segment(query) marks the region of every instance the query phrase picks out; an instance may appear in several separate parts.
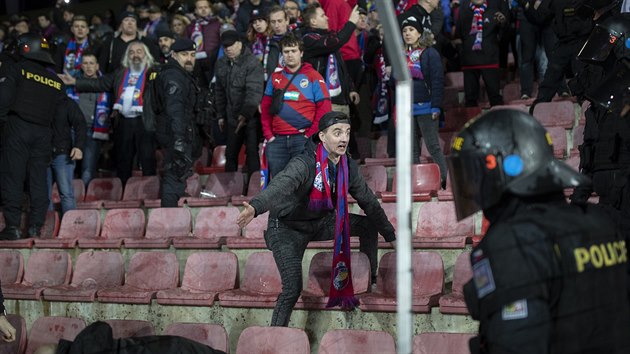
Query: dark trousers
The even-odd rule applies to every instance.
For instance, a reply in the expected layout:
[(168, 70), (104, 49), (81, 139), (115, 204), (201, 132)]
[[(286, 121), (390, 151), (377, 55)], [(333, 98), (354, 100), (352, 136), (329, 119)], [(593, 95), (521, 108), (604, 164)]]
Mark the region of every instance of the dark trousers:
[(581, 48), (584, 43), (581, 39), (567, 42), (557, 42), (551, 55), (549, 58), (549, 62), (544, 79), (540, 85), (536, 101), (541, 102), (550, 102), (555, 94), (565, 82), (565, 74), (568, 72), (576, 73), (580, 72), (584, 64), (578, 61), (576, 57)]
[[(335, 214), (331, 213), (321, 220), (316, 222), (303, 222), (304, 229), (299, 231), (285, 225), (276, 219), (269, 218), (268, 228), (265, 234), (265, 239), (267, 246), (272, 252), (282, 280), (282, 292), (279, 296), (272, 317), (271, 326), (288, 326), (292, 311), (303, 289), (302, 276), (302, 257), (309, 241), (334, 240)], [(360, 236), (360, 251), (367, 255), (370, 263), (372, 282), (375, 282), (377, 269), (378, 235), (375, 227), (366, 216), (350, 214), (350, 224), (351, 236)]]
[(165, 149), (164, 164), (164, 172), (161, 181), (161, 207), (178, 207), (178, 200), (185, 195), (186, 180), (180, 176), (178, 176), (173, 166), (173, 154), (171, 149)]
[(256, 115), (254, 118), (248, 120), (246, 126), (241, 128), (238, 133), (235, 132), (236, 126), (228, 123), (226, 135), (227, 139), (226, 146), (226, 155), (225, 172), (235, 172), (238, 168), (238, 158), (242, 145), (245, 144), (246, 160), (247, 173), (250, 174), (260, 169), (260, 161), (258, 145), (258, 125), (259, 119)]
[(439, 134), (438, 136), (439, 123), (438, 119), (433, 120), (431, 114), (423, 115), (414, 116), (414, 124), (413, 128), (417, 137), (414, 141), (413, 150), (413, 164), (420, 164), (421, 146), (421, 139), (424, 138), (425, 144), (434, 162), (439, 166), (441, 178), (442, 182), (446, 180), (447, 172), (447, 166), (445, 157), (439, 143)]
[(155, 153), (156, 147), (155, 134), (145, 131), (141, 117), (133, 118), (125, 118), (120, 116), (114, 135), (114, 147), (116, 155), (116, 160), (117, 176), (122, 180), (123, 186), (132, 174), (134, 157), (137, 153), (139, 163), (142, 168), (143, 176), (149, 176), (156, 175), (156, 162)]
[(15, 116), (10, 116), (2, 131), (2, 149), (0, 155), (0, 184), (4, 217), (7, 226), (20, 227), (24, 187), (27, 177), (30, 197), (30, 209), (29, 222), (30, 226), (43, 226), (49, 202), (47, 183), (47, 168), (50, 162), (52, 149), (51, 144), (51, 128), (26, 122)]
[(478, 106), (479, 93), (480, 89), (480, 82), (479, 84), (480, 77), (483, 77), (489, 101), (491, 106), (499, 105), (503, 105), (503, 99), (500, 93), (500, 73), (498, 68), (494, 69), (467, 69), (463, 71), (464, 79), (465, 103), (466, 107), (473, 107)]

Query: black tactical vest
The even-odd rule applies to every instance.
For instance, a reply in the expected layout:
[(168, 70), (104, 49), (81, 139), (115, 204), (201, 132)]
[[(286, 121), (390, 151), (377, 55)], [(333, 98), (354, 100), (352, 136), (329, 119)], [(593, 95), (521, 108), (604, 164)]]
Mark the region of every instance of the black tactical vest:
[(60, 94), (64, 94), (65, 87), (60, 79), (40, 65), (27, 59), (16, 63), (17, 70), (20, 75), (17, 81), (17, 85), (14, 104), (11, 106), (9, 114), (15, 114), (25, 121), (42, 126), (50, 126), (53, 119), (55, 110)]

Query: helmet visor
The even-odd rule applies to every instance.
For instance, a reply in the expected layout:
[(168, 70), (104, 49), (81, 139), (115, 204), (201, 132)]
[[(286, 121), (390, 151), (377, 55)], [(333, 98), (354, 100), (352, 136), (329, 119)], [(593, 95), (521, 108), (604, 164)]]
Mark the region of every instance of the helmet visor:
[(448, 170), (450, 177), (456, 211), (457, 219), (461, 220), (469, 216), (482, 209), (481, 198), (481, 187), (484, 174), (483, 167), (478, 157), (474, 154), (463, 152), (449, 156), (447, 160), (449, 166)]
[(593, 30), (576, 58), (581, 61), (587, 63), (593, 63), (595, 64), (604, 62), (608, 57), (611, 51), (615, 46), (617, 41), (622, 39), (620, 35), (603, 27), (598, 25)]
[(626, 64), (619, 61), (614, 70), (602, 82), (586, 92), (586, 97), (593, 103), (601, 106), (612, 112), (620, 113), (624, 106), (630, 103), (630, 67)]

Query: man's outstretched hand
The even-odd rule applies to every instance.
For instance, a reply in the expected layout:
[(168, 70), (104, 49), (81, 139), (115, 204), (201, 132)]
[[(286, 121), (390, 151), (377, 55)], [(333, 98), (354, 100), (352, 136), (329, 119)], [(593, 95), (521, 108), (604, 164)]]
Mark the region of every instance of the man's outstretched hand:
[(241, 229), (248, 225), (253, 219), (255, 215), (255, 210), (249, 203), (245, 202), (243, 204), (244, 208), (241, 212), (237, 218), (236, 222)]

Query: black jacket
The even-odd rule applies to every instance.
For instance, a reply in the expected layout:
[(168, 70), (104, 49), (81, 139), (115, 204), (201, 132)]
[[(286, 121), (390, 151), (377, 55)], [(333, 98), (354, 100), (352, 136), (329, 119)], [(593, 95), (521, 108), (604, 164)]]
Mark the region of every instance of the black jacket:
[[(250, 204), (255, 210), (257, 215), (270, 211), (270, 218), (277, 218), (287, 225), (300, 231), (302, 224), (316, 222), (334, 212), (334, 210), (314, 211), (309, 210), (308, 205), (310, 195), (316, 175), (316, 145), (310, 139), (305, 148), (304, 153), (290, 160), (286, 167), (275, 177), (271, 181), (267, 188), (251, 200)], [(348, 158), (349, 179), (348, 190), (349, 194), (356, 199), (359, 205), (387, 242), (395, 241), (395, 231), (374, 194), (367, 185), (359, 171), (358, 165), (352, 159)]]
[[(53, 156), (64, 154), (69, 154), (73, 147), (83, 150), (86, 138), (86, 123), (83, 114), (78, 105), (73, 100), (66, 96), (56, 107), (53, 123), (53, 138), (52, 142), (53, 152)], [(72, 133), (74, 129), (74, 144)]]
[[(457, 23), (457, 34), (462, 40), (460, 59), (462, 66), (471, 66), (499, 64), (499, 41), (510, 20), (509, 9), (503, 6), (504, 1), (488, 2), (488, 6), (483, 15), (483, 38), (481, 46), (482, 50), (473, 50), (476, 34), (470, 34), (473, 17), (473, 12), (470, 6), (470, 0), (462, 1), (460, 8), (459, 19)], [(495, 14), (500, 11), (506, 18), (506, 22), (502, 24), (495, 20)]]

